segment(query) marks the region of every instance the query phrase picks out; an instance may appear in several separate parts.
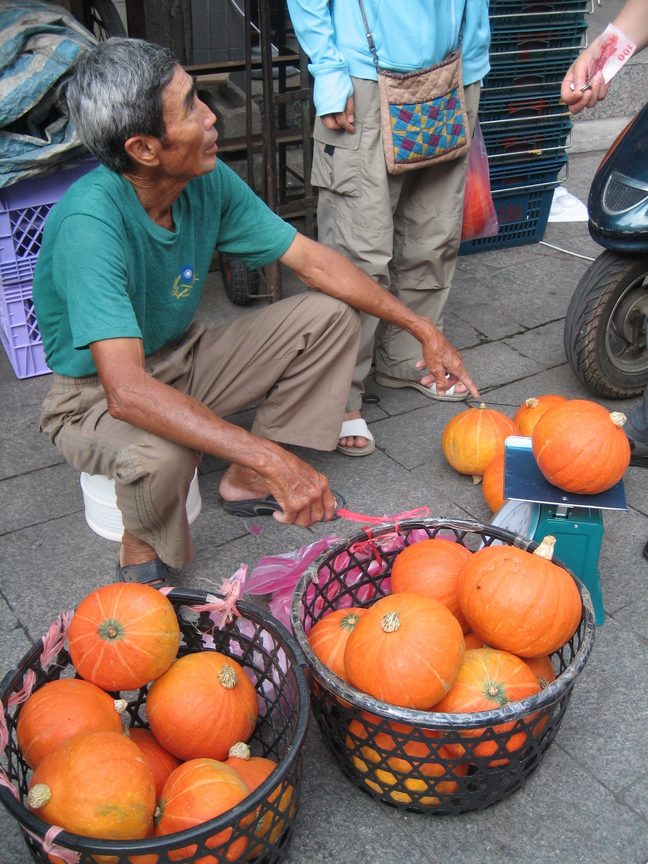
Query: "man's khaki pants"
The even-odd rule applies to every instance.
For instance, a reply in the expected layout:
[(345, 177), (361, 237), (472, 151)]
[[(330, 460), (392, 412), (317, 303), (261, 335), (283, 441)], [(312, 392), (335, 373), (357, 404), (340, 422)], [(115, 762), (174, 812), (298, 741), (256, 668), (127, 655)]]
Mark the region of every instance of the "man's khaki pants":
[[(355, 311), (340, 301), (318, 292), (306, 292), (245, 314), (232, 323), (210, 330), (194, 323), (181, 340), (146, 359), (150, 375), (206, 404), (218, 417), (228, 417), (259, 402), (251, 432), (280, 443), (326, 450), (336, 448), (358, 346), (359, 318)], [(182, 568), (194, 558), (185, 505), (189, 487), (202, 454), (110, 417), (103, 388), (97, 376), (70, 379), (56, 374), (42, 410), (41, 426), (67, 461), (80, 471), (114, 478), (118, 506), (125, 529), (154, 548), (159, 558), (173, 568)]]
[[(341, 252), (418, 314), (428, 317), (441, 329), (444, 308), (455, 271), (461, 232), (467, 156), (425, 168), (394, 175), (387, 173), (380, 127), (380, 106), (377, 82), (353, 78), (356, 134), (327, 129), (318, 117), (315, 121), (312, 181), (318, 188), (318, 239)], [(349, 410), (359, 410), (366, 377), (374, 360), (376, 371), (400, 378), (418, 380), (424, 373), (414, 365), (422, 357), (421, 346), (408, 332), (363, 313), (358, 362), (353, 377), (348, 406)], [(475, 83), (464, 88), (471, 130), (475, 126), (481, 84)]]

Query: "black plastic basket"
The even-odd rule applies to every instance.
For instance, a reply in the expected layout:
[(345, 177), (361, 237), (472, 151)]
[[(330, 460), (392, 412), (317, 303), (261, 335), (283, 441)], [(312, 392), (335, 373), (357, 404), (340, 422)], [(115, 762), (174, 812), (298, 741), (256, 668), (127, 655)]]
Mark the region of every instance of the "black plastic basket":
[(523, 14), (528, 15), (544, 15), (548, 13), (567, 13), (592, 11), (592, 0), (490, 0), (489, 9), (489, 15), (493, 18), (503, 15)]
[(531, 50), (550, 50), (571, 47), (581, 44), (587, 30), (588, 24), (581, 15), (578, 20), (549, 23), (532, 21), (529, 15), (529, 24), (523, 27), (501, 25), (491, 31), (491, 39), (490, 48), (491, 52), (523, 52)]
[(447, 537), (472, 550), (497, 542), (533, 551), (539, 544), (500, 528), (469, 521), (422, 519), (387, 524), (337, 543), (316, 560), (300, 580), (295, 593), (291, 613), (292, 627), (311, 667), (311, 705), (325, 742), (350, 781), (372, 796), (398, 808), (435, 814), (458, 814), (484, 808), (513, 794), (539, 766), (561, 723), (575, 681), (587, 661), (593, 643), (594, 619), (588, 592), (576, 579), (584, 604), (580, 625), (571, 640), (551, 656), (558, 677), (543, 690), (530, 698), (493, 710), (471, 714), (455, 714), (405, 709), (376, 700), (348, 685), (321, 663), (310, 648), (307, 633), (328, 611), (349, 606), (365, 606), (388, 593), (392, 561), (402, 548), (427, 537)]
[(561, 154), (569, 144), (573, 127), (570, 114), (566, 112), (565, 116), (540, 118), (529, 121), (489, 121), (480, 119), (482, 131), (488, 155), (494, 161), (499, 160), (519, 161), (523, 158), (531, 160)]
[[(168, 596), (176, 609), (182, 633), (179, 656), (212, 648), (236, 659), (255, 683), (259, 704), (259, 721), (249, 744), (254, 754), (269, 757), (278, 763), (278, 768), (245, 800), (221, 816), (188, 830), (163, 837), (129, 841), (93, 839), (66, 832), (59, 833), (53, 840), (58, 848), (77, 853), (79, 864), (96, 864), (97, 856), (109, 856), (110, 864), (131, 864), (135, 861), (169, 864), (173, 861), (193, 862), (202, 859), (225, 864), (240, 864), (252, 860), (264, 864), (283, 861), (298, 811), (302, 772), (302, 748), (309, 717), (309, 700), (305, 658), (293, 636), (263, 609), (247, 602), (237, 602), (238, 615), (221, 629), (217, 629), (207, 612), (198, 612), (191, 608), (208, 603), (213, 596), (201, 592), (173, 589)], [(51, 860), (43, 847), (43, 840), (50, 826), (32, 814), (25, 805), (31, 771), (22, 758), (16, 742), (16, 724), (20, 708), (12, 705), (28, 677), (35, 675), (35, 688), (55, 678), (75, 675), (67, 650), (62, 646), (56, 657), (43, 669), (41, 664), (42, 640), (21, 660), (16, 669), (6, 675), (0, 687), (0, 697), (5, 712), (8, 740), (0, 765), (16, 791), (16, 796), (0, 783), (0, 800), (18, 822), (34, 862), (46, 864)], [(131, 725), (145, 725), (145, 710), (148, 687), (143, 687), (136, 693), (120, 694), (127, 698)], [(224, 845), (213, 848), (207, 846), (209, 838), (229, 829), (231, 833)], [(179, 858), (178, 852), (188, 848), (191, 852)]]

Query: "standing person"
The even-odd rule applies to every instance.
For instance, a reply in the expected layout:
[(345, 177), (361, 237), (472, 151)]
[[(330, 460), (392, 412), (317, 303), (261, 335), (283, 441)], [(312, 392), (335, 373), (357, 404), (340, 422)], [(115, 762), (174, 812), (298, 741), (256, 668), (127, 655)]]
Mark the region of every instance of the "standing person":
[[(599, 102), (607, 97), (611, 81), (606, 85), (601, 71), (596, 71), (592, 76), (591, 71), (601, 52), (602, 33), (581, 53), (564, 77), (561, 88), (561, 97), (572, 113), (576, 114), (586, 108), (591, 108)], [(648, 467), (648, 387), (645, 387), (642, 399), (628, 412), (628, 421), (624, 427), (629, 439), (631, 451), (631, 464)], [(648, 0), (628, 0), (611, 23), (635, 44), (637, 53), (648, 46)], [(644, 556), (648, 561), (648, 542), (643, 551)]]
[[(81, 57), (67, 86), (67, 103), (78, 135), (101, 165), (73, 184), (48, 216), (34, 279), (33, 299), (53, 383), (42, 408), (41, 426), (68, 462), (80, 471), (112, 477), (124, 529), (116, 578), (158, 584), (166, 581), (168, 568), (181, 569), (194, 555), (185, 508), (190, 483), (204, 453), (230, 462), (218, 487), (225, 511), (238, 517), (272, 514), (278, 521), (305, 526), (333, 518), (337, 502), (324, 476), (281, 444), (332, 450), (336, 447), (357, 350), (359, 322), (354, 308), (387, 320), (409, 331), (419, 343), (430, 382), (442, 389), (461, 380), (477, 399), (479, 395), (457, 352), (429, 320), (415, 314), (338, 253), (302, 235), (272, 212), (233, 171), (217, 159), (216, 117), (198, 97), (194, 82), (166, 48), (135, 39), (108, 39)], [(253, 268), (279, 259), (312, 289), (211, 329), (193, 320), (215, 249), (241, 256)], [(259, 402), (251, 433), (223, 419)]]
[[(387, 172), (380, 128), (380, 109), (377, 76), (358, 0), (286, 0), (295, 33), (310, 62), (315, 110), (312, 182), (318, 189), (318, 240), (337, 249), (417, 313), (426, 316), (441, 329), (444, 308), (453, 279), (460, 242), (467, 156), (394, 176)], [(481, 80), (489, 70), (490, 27), (486, 0), (363, 0), (364, 10), (382, 68), (406, 73), (438, 63), (459, 45), (461, 32), (462, 70), (467, 110), (472, 132), (477, 114)], [(374, 450), (373, 438), (360, 414), (364, 382), (375, 362), (375, 380), (385, 387), (412, 388), (434, 399), (463, 400), (470, 394), (461, 383), (442, 391), (421, 379), (422, 369), (415, 341), (399, 325), (379, 324), (375, 317), (362, 315), (361, 343), (338, 449), (349, 455), (366, 455)]]

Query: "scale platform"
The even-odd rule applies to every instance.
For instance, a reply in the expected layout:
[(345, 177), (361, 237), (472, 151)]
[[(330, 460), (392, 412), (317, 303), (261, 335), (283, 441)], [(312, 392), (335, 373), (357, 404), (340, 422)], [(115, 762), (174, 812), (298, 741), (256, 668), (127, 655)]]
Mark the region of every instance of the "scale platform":
[(597, 625), (603, 623), (604, 618), (598, 565), (603, 534), (602, 510), (627, 510), (623, 480), (604, 492), (593, 495), (574, 494), (561, 489), (548, 482), (541, 473), (533, 455), (530, 438), (519, 436), (509, 436), (505, 443), (504, 486), (505, 503), (495, 515), (493, 523), (539, 542), (548, 534), (556, 537), (555, 557), (575, 574), (590, 592)]

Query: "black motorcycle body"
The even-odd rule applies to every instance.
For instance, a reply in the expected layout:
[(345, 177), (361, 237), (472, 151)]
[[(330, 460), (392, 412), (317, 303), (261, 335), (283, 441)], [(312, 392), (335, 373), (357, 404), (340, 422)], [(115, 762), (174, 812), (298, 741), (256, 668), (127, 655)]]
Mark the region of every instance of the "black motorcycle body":
[(608, 150), (593, 179), (588, 200), (589, 231), (593, 239), (605, 248), (582, 277), (571, 299), (566, 316), (564, 335), (565, 350), (569, 364), (576, 375), (593, 393), (610, 398), (627, 398), (640, 395), (648, 384), (648, 104), (628, 124)]

